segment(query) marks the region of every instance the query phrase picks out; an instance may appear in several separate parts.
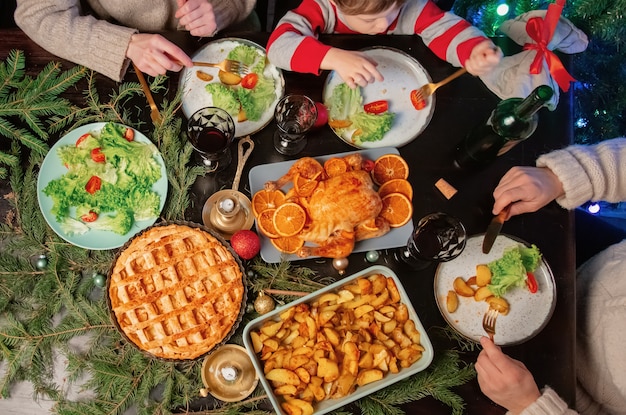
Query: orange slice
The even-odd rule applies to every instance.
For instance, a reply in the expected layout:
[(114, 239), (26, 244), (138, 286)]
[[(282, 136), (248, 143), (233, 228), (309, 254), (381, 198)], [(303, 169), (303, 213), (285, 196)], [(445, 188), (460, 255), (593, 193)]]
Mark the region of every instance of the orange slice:
[(407, 179), (409, 174), (409, 167), (405, 160), (400, 156), (396, 154), (387, 154), (378, 158), (375, 162), (374, 167), (371, 172), (372, 178), (376, 184), (381, 185), (386, 182), (393, 179)]
[(324, 169), (328, 177), (334, 177), (339, 175), (348, 171), (349, 166), (345, 160), (341, 158), (334, 157), (327, 160), (324, 164)]
[(267, 190), (263, 189), (255, 193), (251, 201), (252, 209), (254, 216), (258, 217), (261, 212), (267, 209), (276, 208), (285, 201), (285, 196), (283, 192), (279, 190)]
[(264, 235), (270, 238), (275, 238), (279, 237), (274, 226), (273, 220), (273, 216), (276, 210), (275, 208), (266, 209), (259, 214), (257, 218), (257, 227), (260, 232)]
[(413, 210), (412, 204), (408, 197), (400, 193), (390, 193), (382, 198), (382, 202), (383, 206), (380, 215), (384, 218), (388, 220), (392, 228), (404, 226), (412, 218)]
[(295, 235), (302, 230), (306, 222), (307, 216), (303, 207), (296, 203), (288, 202), (279, 206), (274, 213), (273, 217), (273, 221), (276, 231), (280, 236), (287, 237)]
[(304, 245), (304, 241), (300, 237), (296, 236), (292, 236), (290, 237), (282, 237), (270, 239), (273, 246), (278, 250), (284, 253), (294, 254)]
[[(296, 192), (299, 196), (310, 196), (313, 192), (317, 186), (319, 182), (315, 179), (308, 179), (304, 177), (297, 173), (293, 181), (294, 183), (294, 188)], [(319, 177), (319, 174), (315, 177)]]
[(335, 129), (346, 128), (352, 125), (352, 121), (348, 120), (343, 120), (329, 119), (328, 124), (331, 128)]
[(378, 191), (379, 195), (381, 198), (391, 193), (399, 193), (403, 194), (409, 198), (409, 200), (412, 200), (413, 194), (413, 190), (411, 184), (405, 179), (391, 179), (391, 180), (384, 182), (380, 187)]

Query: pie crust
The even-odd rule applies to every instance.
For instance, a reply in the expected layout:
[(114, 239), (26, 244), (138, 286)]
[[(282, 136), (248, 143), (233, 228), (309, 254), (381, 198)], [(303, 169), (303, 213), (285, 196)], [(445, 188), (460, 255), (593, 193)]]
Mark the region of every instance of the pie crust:
[(167, 359), (194, 359), (206, 353), (226, 339), (239, 319), (245, 293), (241, 265), (225, 245), (210, 233), (197, 227), (177, 224), (170, 224), (162, 226), (154, 226), (136, 237), (119, 254), (112, 268), (108, 288), (110, 305), (117, 324), (126, 337), (140, 349), (154, 356)]

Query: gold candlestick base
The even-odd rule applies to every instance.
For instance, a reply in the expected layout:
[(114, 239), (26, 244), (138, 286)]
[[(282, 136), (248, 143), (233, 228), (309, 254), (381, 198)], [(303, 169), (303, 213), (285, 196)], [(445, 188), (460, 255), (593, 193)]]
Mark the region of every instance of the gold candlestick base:
[(205, 358), (201, 372), (202, 380), (205, 388), (200, 391), (201, 396), (205, 396), (209, 393), (216, 398), (226, 402), (234, 402), (242, 400), (249, 396), (256, 387), (259, 380), (250, 358), (247, 353), (246, 349), (238, 345), (230, 344), (226, 344)]

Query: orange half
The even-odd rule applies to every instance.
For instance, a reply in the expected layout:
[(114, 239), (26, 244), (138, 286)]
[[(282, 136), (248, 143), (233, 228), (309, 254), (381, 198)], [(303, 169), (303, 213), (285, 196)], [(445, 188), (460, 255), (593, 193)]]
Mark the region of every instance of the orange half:
[(399, 193), (403, 194), (409, 198), (409, 200), (412, 200), (413, 194), (413, 190), (411, 185), (409, 181), (405, 179), (391, 179), (391, 180), (384, 182), (380, 187), (378, 191), (379, 195), (381, 198), (391, 193)]
[(404, 195), (400, 193), (390, 193), (382, 198), (382, 202), (383, 206), (381, 211), (380, 216), (388, 220), (389, 223), (392, 228), (403, 226), (411, 220), (413, 212), (412, 202)]
[(284, 202), (285, 196), (283, 192), (279, 190), (267, 190), (263, 189), (255, 193), (252, 198), (251, 203), (253, 213), (255, 217), (258, 217), (260, 213), (267, 209), (275, 209)]
[(408, 179), (409, 169), (407, 162), (400, 156), (396, 154), (387, 154), (379, 157), (375, 162), (374, 167), (371, 172), (372, 178), (376, 184), (381, 185), (384, 183), (393, 179)]
[(287, 237), (294, 236), (302, 230), (306, 222), (307, 216), (303, 207), (296, 203), (292, 202), (288, 202), (279, 206), (274, 213), (273, 217), (273, 221), (276, 232), (279, 236)]

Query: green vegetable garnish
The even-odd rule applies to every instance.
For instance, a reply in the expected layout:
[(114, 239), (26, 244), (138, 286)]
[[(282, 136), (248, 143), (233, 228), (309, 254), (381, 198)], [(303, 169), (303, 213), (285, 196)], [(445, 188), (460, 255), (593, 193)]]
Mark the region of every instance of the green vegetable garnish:
[(492, 273), (491, 282), (488, 286), (491, 292), (498, 297), (502, 296), (510, 287), (526, 287), (527, 272), (534, 272), (538, 265), (541, 258), (541, 254), (538, 248), (534, 244), (529, 247), (521, 245), (507, 249), (501, 258), (489, 263), (488, 266)]
[(366, 113), (363, 107), (363, 100), (360, 86), (353, 89), (344, 83), (339, 83), (333, 90), (330, 98), (325, 104), (329, 109), (329, 120), (348, 120), (353, 123), (348, 127), (335, 129), (341, 134), (345, 131), (353, 131), (351, 138), (354, 143), (361, 144), (364, 142), (381, 140), (386, 133), (391, 129), (395, 114), (387, 111), (379, 114), (372, 114)]
[[(69, 170), (61, 177), (50, 181), (42, 191), (53, 200), (52, 211), (62, 230), (69, 235), (80, 235), (91, 229), (111, 231), (123, 235), (129, 231), (135, 221), (156, 218), (160, 210), (160, 196), (151, 188), (161, 177), (161, 167), (155, 157), (157, 150), (152, 144), (136, 141), (128, 141), (123, 137), (127, 127), (108, 122), (99, 133), (92, 131), (91, 136), (76, 145), (72, 144), (60, 147), (57, 152), (60, 160)], [(86, 185), (93, 176), (99, 177), (102, 183), (100, 189), (91, 194), (86, 190)], [(99, 147), (105, 156), (105, 162), (101, 163), (94, 162), (90, 156), (91, 149)], [(86, 223), (80, 220), (81, 215), (91, 211), (99, 215), (95, 221)]]
[(253, 89), (247, 89), (237, 85), (232, 87), (216, 82), (207, 84), (205, 88), (212, 96), (214, 106), (224, 109), (232, 116), (236, 118), (241, 108), (245, 114), (247, 119), (251, 121), (258, 121), (276, 98), (275, 83), (274, 79), (263, 75), (266, 64), (266, 57), (257, 48), (247, 45), (238, 45), (229, 52), (227, 56), (228, 59), (236, 60), (248, 65), (250, 72), (258, 74), (258, 81)]

